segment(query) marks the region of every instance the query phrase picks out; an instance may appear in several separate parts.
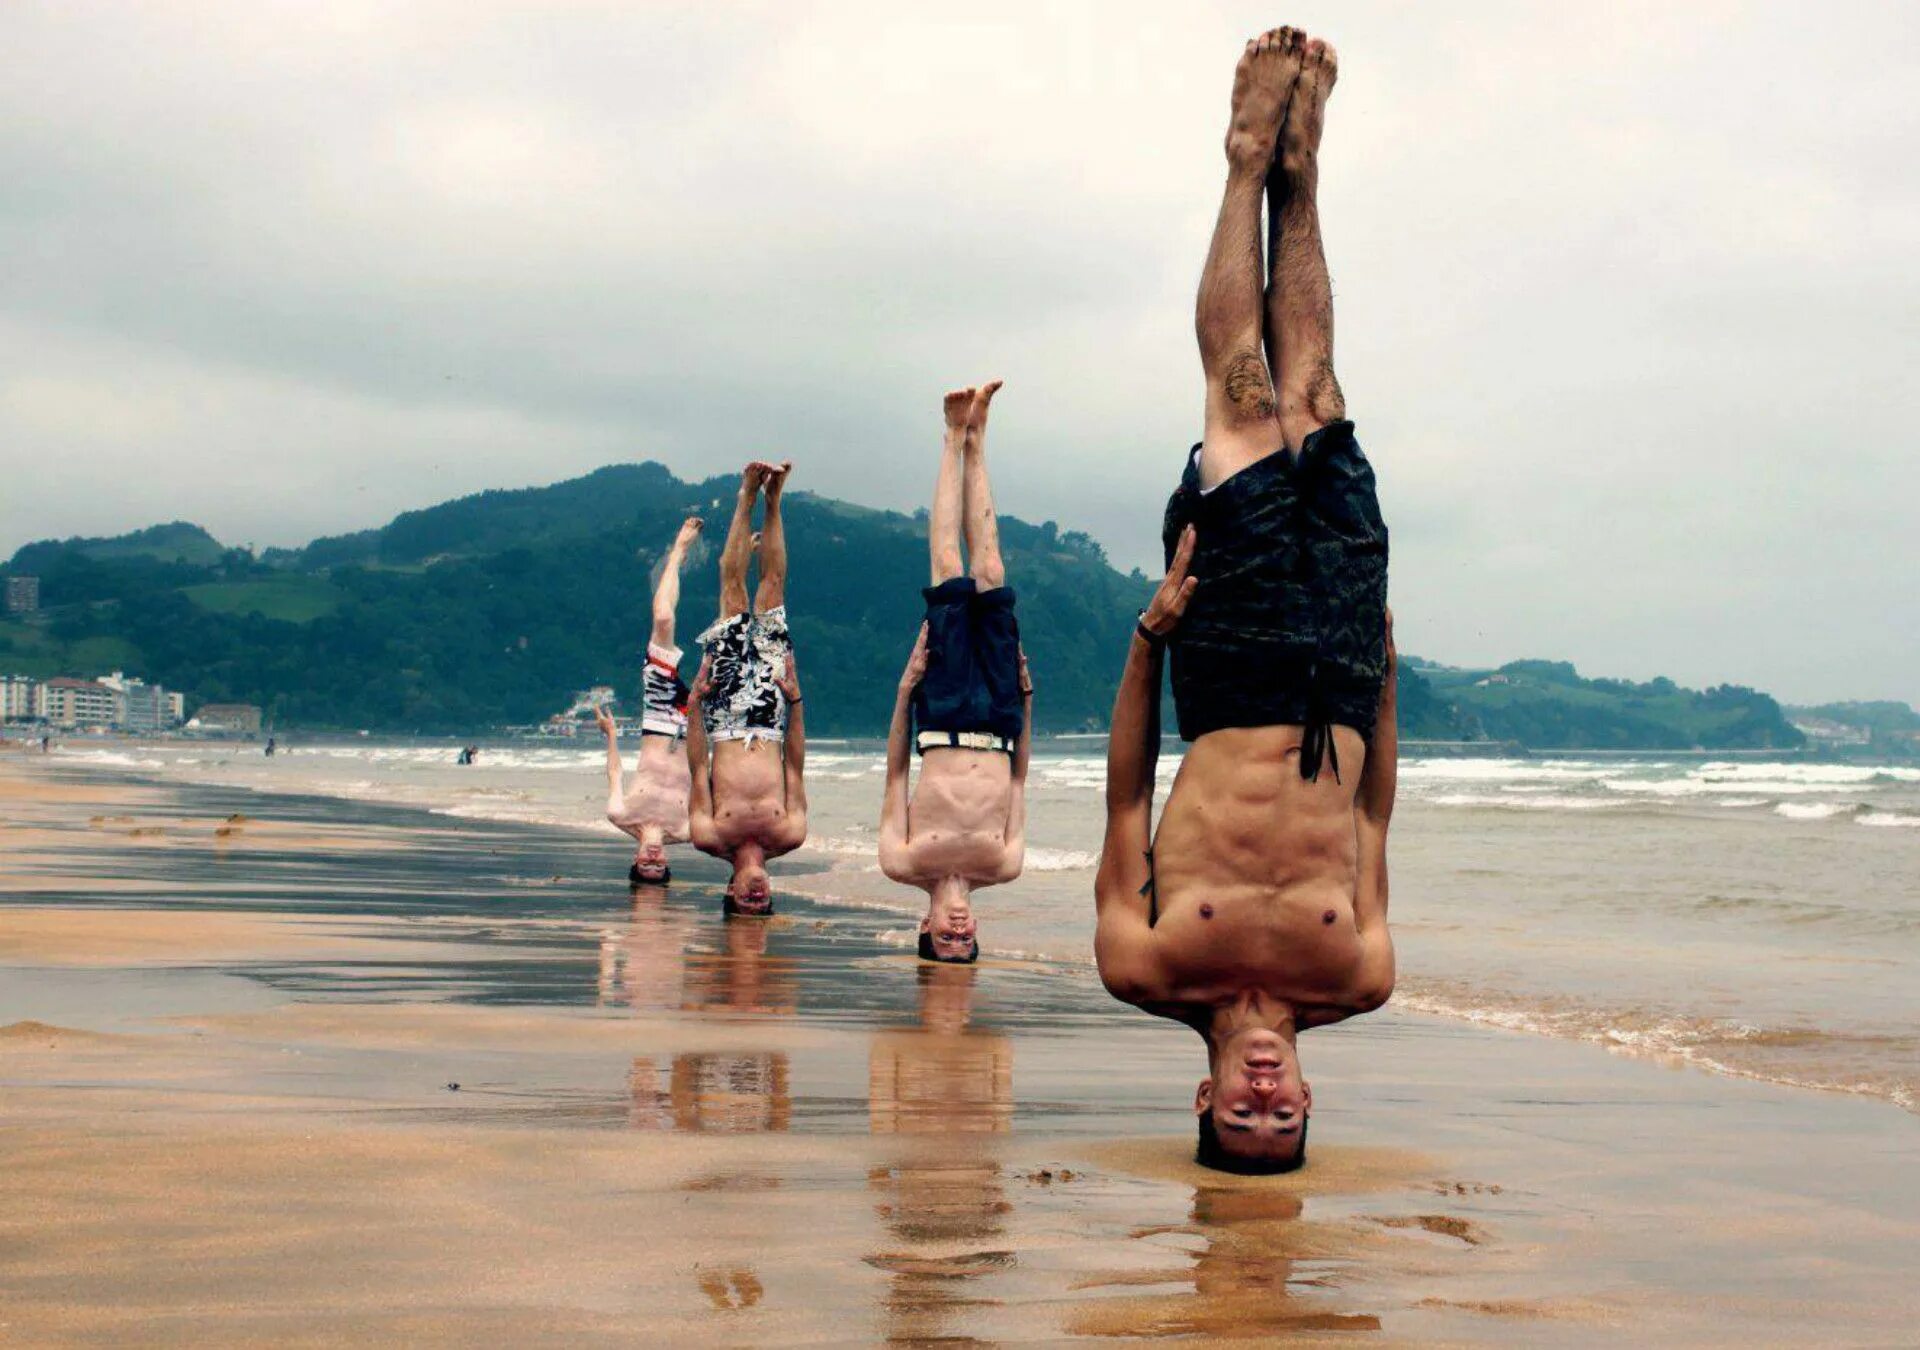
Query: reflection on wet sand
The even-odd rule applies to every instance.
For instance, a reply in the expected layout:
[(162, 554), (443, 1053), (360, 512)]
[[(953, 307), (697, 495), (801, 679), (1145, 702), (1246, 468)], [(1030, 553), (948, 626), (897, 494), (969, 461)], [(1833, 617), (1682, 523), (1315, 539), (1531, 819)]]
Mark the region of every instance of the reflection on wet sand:
[(1354, 1256), (1352, 1238), (1302, 1218), (1303, 1197), (1272, 1182), (1247, 1181), (1195, 1188), (1189, 1223), (1141, 1229), (1134, 1237), (1159, 1242), (1172, 1235), (1199, 1238), (1204, 1244), (1180, 1268), (1134, 1271), (1085, 1283), (1082, 1288), (1112, 1289), (1140, 1285), (1189, 1285), (1190, 1290), (1142, 1298), (1118, 1298), (1090, 1306), (1071, 1322), (1068, 1330), (1078, 1335), (1250, 1338), (1314, 1331), (1378, 1331), (1381, 1320), (1373, 1315), (1342, 1313), (1327, 1306), (1323, 1292), (1336, 1286), (1335, 1270)]
[(976, 971), (968, 966), (919, 966), (920, 1027), (876, 1034), (870, 1057), (870, 1128), (875, 1135), (905, 1136), (896, 1162), (869, 1173), (877, 1213), (895, 1242), (890, 1249), (868, 1255), (867, 1263), (892, 1274), (884, 1307), (889, 1341), (958, 1340), (946, 1323), (959, 1310), (992, 1302), (973, 1293), (972, 1282), (1015, 1265), (1013, 1252), (992, 1249), (1009, 1210), (999, 1162), (980, 1148), (979, 1137), (1008, 1132), (1012, 1117), (1012, 1045), (1007, 1037), (968, 1030)]
[(662, 1069), (652, 1058), (637, 1057), (629, 1073), (629, 1125), (637, 1129), (735, 1133), (786, 1131), (790, 1126), (792, 1107), (788, 1056), (783, 1052), (685, 1053), (674, 1055), (662, 1089)]
[(665, 886), (632, 887), (631, 925), (606, 930), (601, 937), (598, 993), (601, 1006), (625, 1006), (644, 1011), (678, 1010), (682, 1005), (686, 974), (686, 948), (694, 932), (695, 918), (668, 905)]
[(768, 943), (771, 926), (766, 920), (732, 919), (722, 924), (719, 950), (692, 950), (687, 955), (681, 1010), (778, 1014), (794, 1012), (798, 1001), (798, 962), (792, 957), (768, 955)]

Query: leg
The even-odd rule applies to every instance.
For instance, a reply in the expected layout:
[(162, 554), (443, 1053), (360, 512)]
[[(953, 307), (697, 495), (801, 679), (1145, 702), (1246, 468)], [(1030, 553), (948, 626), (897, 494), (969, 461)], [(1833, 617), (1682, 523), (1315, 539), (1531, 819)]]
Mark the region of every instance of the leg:
[(720, 586), (719, 617), (724, 619), (748, 611), (746, 576), (750, 547), (752, 509), (764, 478), (763, 466), (756, 461), (744, 470), (727, 538), (720, 559)]
[(930, 578), (934, 586), (961, 575), (964, 570), (961, 549), (962, 517), (965, 501), (963, 480), (964, 446), (968, 413), (977, 392), (973, 387), (945, 394), (943, 405), (945, 427), (943, 444), (929, 520)]
[(759, 581), (753, 608), (761, 613), (783, 605), (787, 563), (781, 500), (786, 478), (791, 469), (791, 462), (786, 462), (779, 466), (767, 468), (765, 493), (766, 510), (758, 546)]
[(968, 558), (972, 575), (981, 591), (1005, 586), (1005, 572), (998, 541), (997, 520), (985, 458), (984, 440), (989, 404), (1002, 383), (996, 380), (980, 388), (969, 408), (963, 445), (964, 453), (963, 515)]
[(1207, 388), (1201, 474), (1203, 485), (1210, 486), (1278, 448), (1281, 442), (1272, 379), (1262, 355), (1262, 270), (1260, 250), (1260, 210), (1265, 181), (1297, 64), (1288, 54), (1281, 29), (1249, 42), (1236, 71), (1227, 144), (1228, 178), (1196, 301), (1196, 331)]
[(690, 546), (705, 524), (699, 517), (691, 517), (683, 523), (667, 555), (653, 594), (651, 643), (668, 649), (674, 646), (676, 612), (680, 591), (680, 575)]
[(1277, 341), (1276, 364), (1280, 423), (1287, 447), (1296, 454), (1310, 433), (1345, 416), (1345, 402), (1332, 366), (1333, 321), (1331, 287), (1323, 249), (1317, 206), (1318, 156), (1326, 102), (1337, 75), (1337, 55), (1331, 46), (1316, 37), (1304, 43), (1301, 73), (1285, 120), (1279, 156), (1282, 201), (1274, 221), (1275, 246), (1272, 280), (1268, 296), (1269, 334)]

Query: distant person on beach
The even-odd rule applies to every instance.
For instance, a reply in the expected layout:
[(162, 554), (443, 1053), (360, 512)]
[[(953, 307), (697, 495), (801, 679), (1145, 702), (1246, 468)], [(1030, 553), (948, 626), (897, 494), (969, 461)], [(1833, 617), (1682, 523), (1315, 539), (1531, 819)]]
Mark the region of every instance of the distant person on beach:
[(605, 706), (595, 707), (596, 720), (606, 739), (608, 784), (607, 819), (638, 842), (628, 876), (631, 885), (665, 884), (671, 877), (665, 845), (689, 840), (690, 772), (687, 747), (689, 689), (678, 673), (683, 650), (675, 645), (676, 615), (682, 573), (690, 550), (705, 524), (698, 516), (685, 519), (669, 549), (653, 591), (651, 628), (642, 677), (641, 741), (632, 778), (625, 785), (616, 724)]
[[(1304, 1164), (1312, 1097), (1297, 1056), (1297, 1033), (1379, 1008), (1394, 989), (1385, 848), (1397, 771), (1395, 656), (1386, 599), (1387, 535), (1332, 365), (1331, 293), (1316, 208), (1318, 146), (1337, 59), (1327, 43), (1286, 27), (1249, 42), (1234, 78), (1226, 190), (1199, 288), (1196, 325), (1206, 384), (1205, 428), (1165, 513), (1166, 578), (1139, 620), (1116, 700), (1109, 745), (1107, 831), (1097, 883), (1097, 960), (1104, 984), (1118, 998), (1193, 1027), (1206, 1041), (1210, 1067), (1195, 1096), (1202, 1163), (1232, 1171), (1286, 1171)], [(1173, 698), (1186, 751), (1155, 835), (1152, 821), (1163, 652), (1171, 652)], [(1270, 211), (1263, 296), (1260, 219), (1263, 195)]]
[(267, 757), (272, 757), (276, 754), (277, 742), (271, 735), (265, 745), (264, 754)]
[[(1014, 880), (1024, 867), (1025, 781), (1030, 753), (1031, 680), (1020, 645), (1013, 590), (1007, 586), (983, 444), (988, 411), (999, 380), (944, 396), (945, 436), (929, 522), (932, 584), (923, 590), (927, 614), (899, 685), (890, 731), (879, 845), (879, 865), (890, 879), (921, 888), (928, 893), (928, 910), (919, 927), (918, 954), (931, 962), (973, 962), (980, 952), (970, 895), (976, 888)], [(910, 761), (915, 751), (921, 756), (919, 782), (909, 794)]]
[[(784, 602), (787, 561), (781, 500), (790, 466), (756, 461), (745, 467), (721, 560), (719, 620), (699, 636), (705, 653), (693, 689), (688, 743), (692, 783), (689, 832), (697, 848), (732, 864), (723, 907), (728, 914), (768, 915), (773, 907), (767, 861), (799, 847), (807, 835), (802, 700)], [(765, 493), (765, 519), (756, 543), (751, 524), (755, 500)], [(750, 553), (757, 554), (760, 581), (750, 600), (746, 580)]]

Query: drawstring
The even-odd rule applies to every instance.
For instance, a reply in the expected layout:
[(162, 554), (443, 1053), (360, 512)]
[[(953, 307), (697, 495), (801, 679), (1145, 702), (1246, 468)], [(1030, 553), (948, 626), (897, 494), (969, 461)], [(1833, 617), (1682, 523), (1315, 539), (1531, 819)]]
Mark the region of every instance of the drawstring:
[(1300, 764), (1301, 777), (1307, 781), (1317, 781), (1323, 757), (1330, 763), (1337, 783), (1341, 782), (1336, 743), (1333, 735), (1330, 716), (1325, 705), (1317, 658), (1308, 669), (1308, 704)]

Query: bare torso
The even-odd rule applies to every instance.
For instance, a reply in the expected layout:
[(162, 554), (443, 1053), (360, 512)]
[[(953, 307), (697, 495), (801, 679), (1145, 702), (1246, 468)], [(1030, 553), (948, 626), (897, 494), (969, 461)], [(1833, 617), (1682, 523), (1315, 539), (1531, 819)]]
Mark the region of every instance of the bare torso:
[(796, 849), (806, 836), (805, 810), (792, 809), (788, 801), (783, 746), (781, 741), (758, 738), (722, 741), (713, 746), (710, 767), (712, 786), (712, 812), (717, 841), (725, 855), (743, 843), (758, 843), (770, 857)]
[(616, 827), (638, 839), (648, 825), (664, 829), (664, 843), (685, 842), (689, 837), (689, 795), (691, 779), (685, 743), (667, 736), (643, 736), (635, 769), (620, 793), (610, 794), (606, 816)]
[(1316, 782), (1300, 777), (1301, 727), (1273, 726), (1216, 731), (1195, 742), (1185, 755), (1155, 837), (1152, 859), (1158, 917), (1145, 941), (1150, 950), (1134, 1002), (1171, 1017), (1254, 988), (1321, 1015), (1310, 1020), (1336, 1020), (1367, 1002), (1359, 989), (1365, 944), (1354, 917), (1359, 855), (1354, 802), (1366, 755), (1366, 743), (1352, 728), (1335, 727), (1341, 778), (1324, 765)]
[(1013, 787), (1010, 755), (997, 751), (948, 747), (930, 749), (922, 756), (919, 775), (909, 807), (903, 881), (956, 875), (983, 885), (1001, 880), (1007, 864), (1007, 832)]

